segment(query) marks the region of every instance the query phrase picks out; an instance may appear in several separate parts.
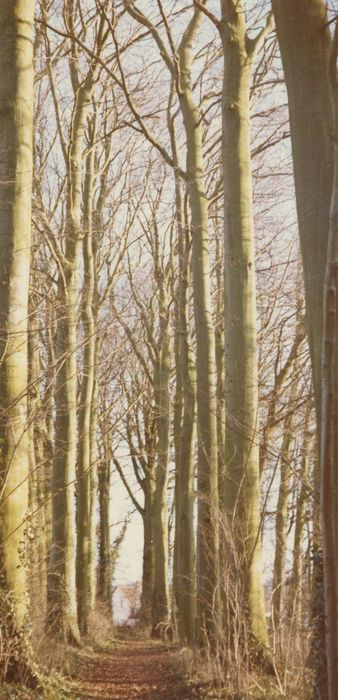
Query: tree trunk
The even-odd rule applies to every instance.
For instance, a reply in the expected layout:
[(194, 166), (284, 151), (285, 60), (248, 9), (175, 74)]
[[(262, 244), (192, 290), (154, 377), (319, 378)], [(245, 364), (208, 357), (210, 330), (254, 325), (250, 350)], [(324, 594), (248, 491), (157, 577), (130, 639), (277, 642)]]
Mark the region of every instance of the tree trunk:
[(226, 459), (227, 471), (224, 482), (224, 508), (232, 527), (234, 539), (239, 552), (243, 551), (239, 558), (243, 565), (239, 575), (245, 584), (250, 628), (254, 638), (264, 649), (268, 646), (262, 566), (259, 465), (257, 317), (256, 304), (254, 232), (253, 228), (249, 93), (253, 59), (257, 44), (247, 37), (245, 14), (241, 2), (223, 0), (221, 31), (224, 55), (223, 110), (222, 130), (223, 140), (223, 166), (224, 188), (225, 322), (226, 402), (227, 423), (226, 442)]
[(168, 298), (165, 286), (168, 282), (162, 278), (159, 282), (160, 290), (159, 311), (160, 325), (159, 356), (154, 378), (154, 389), (157, 433), (158, 437), (157, 446), (157, 455), (155, 495), (154, 500), (154, 552), (155, 562), (154, 579), (152, 632), (155, 636), (159, 634), (159, 623), (168, 621), (169, 612), (168, 556), (168, 522), (167, 499), (169, 442), (170, 420), (170, 391), (169, 387), (170, 373), (170, 339), (168, 329), (169, 320), (168, 309)]
[(190, 241), (184, 209), (180, 182), (176, 179), (176, 210), (179, 265), (179, 278), (178, 299), (176, 309), (176, 351), (175, 355), (176, 385), (179, 389), (177, 399), (180, 403), (179, 418), (174, 427), (175, 437), (176, 463), (175, 504), (174, 592), (175, 596), (178, 632), (181, 642), (192, 644), (195, 637), (196, 600), (195, 595), (195, 551), (194, 514), (195, 491), (194, 482), (194, 459), (196, 435), (196, 375), (189, 326), (189, 287)]
[(88, 629), (88, 616), (90, 608), (90, 567), (92, 526), (91, 517), (96, 518), (91, 506), (96, 487), (95, 479), (90, 478), (93, 466), (91, 462), (92, 453), (91, 446), (91, 440), (96, 440), (96, 436), (92, 432), (92, 406), (95, 383), (96, 329), (94, 312), (93, 308), (95, 287), (95, 265), (93, 247), (92, 217), (93, 191), (95, 175), (95, 150), (94, 146), (95, 128), (91, 127), (91, 149), (86, 161), (86, 175), (84, 189), (84, 238), (83, 242), (84, 280), (82, 299), (82, 321), (84, 340), (83, 376), (82, 382), (79, 415), (79, 429), (77, 479), (78, 488), (77, 513), (77, 577), (78, 613), (79, 626), (81, 634), (86, 634)]
[(197, 423), (198, 457), (198, 517), (197, 540), (197, 621), (199, 641), (203, 644), (205, 635), (211, 644), (216, 644), (216, 630), (218, 587), (218, 523), (217, 519), (218, 497), (217, 413), (215, 346), (215, 339), (211, 300), (208, 219), (208, 205), (205, 184), (205, 171), (203, 157), (201, 114), (193, 99), (191, 70), (193, 57), (192, 52), (192, 45), (198, 34), (202, 17), (201, 13), (195, 8), (194, 16), (184, 35), (179, 52), (180, 76), (179, 97), (183, 118), (187, 142), (187, 183), (191, 213), (192, 259), (193, 281), (193, 300), (196, 341)]
[[(216, 351), (217, 383), (217, 424), (218, 446), (218, 480), (220, 504), (222, 508), (221, 498), (224, 491), (225, 463), (226, 420), (225, 403), (225, 364), (224, 341), (224, 292), (223, 261), (221, 256), (220, 243), (218, 236), (218, 232), (216, 232), (216, 278), (217, 282), (216, 313), (215, 341)], [(215, 212), (216, 220), (217, 227), (217, 215)]]
[[(90, 611), (94, 610), (95, 606), (97, 590), (97, 553), (98, 547), (97, 524), (98, 494), (98, 465), (99, 461), (98, 442), (98, 415), (99, 393), (99, 385), (97, 371), (100, 353), (100, 340), (96, 335), (94, 357), (94, 370), (95, 374), (91, 406), (90, 429), (90, 506), (89, 529), (89, 593), (88, 602)], [(98, 320), (95, 314), (95, 328), (98, 329)]]
[(306, 316), (306, 324), (311, 356), (318, 424), (320, 420), (322, 330), (323, 324), (322, 311), (323, 289), (329, 228), (329, 216), (333, 171), (333, 149), (331, 135), (332, 115), (328, 69), (331, 42), (329, 30), (326, 25), (326, 2), (322, 0), (310, 0), (305, 3), (301, 0), (272, 0), (278, 39), (287, 87), (299, 233), (304, 273)]
[(45, 443), (46, 439), (45, 430), (45, 420), (41, 407), (41, 369), (39, 345), (41, 339), (40, 334), (39, 323), (36, 317), (40, 310), (30, 308), (29, 338), (28, 343), (29, 377), (28, 406), (29, 410), (30, 462), (29, 489), (29, 528), (30, 534), (28, 550), (29, 566), (28, 586), (33, 637), (38, 640), (44, 632), (47, 608), (47, 556), (46, 517), (46, 497), (48, 498), (45, 476)]
[(328, 698), (332, 700), (336, 697), (338, 685), (338, 571), (337, 528), (338, 518), (335, 508), (335, 486), (338, 475), (338, 457), (337, 453), (338, 437), (338, 428), (336, 420), (337, 372), (338, 367), (337, 338), (337, 314), (338, 258), (338, 93), (337, 67), (338, 45), (338, 21), (336, 26), (330, 66), (331, 88), (335, 122), (334, 137), (334, 173), (330, 212), (330, 222), (326, 270), (324, 286), (323, 342), (322, 355), (322, 401), (321, 424), (321, 474), (320, 505), (323, 551), (324, 587), (326, 626), (326, 645), (328, 676)]
[(296, 387), (294, 379), (292, 384), (288, 406), (289, 413), (284, 422), (282, 443), (280, 455), (280, 480), (276, 512), (275, 530), (276, 538), (274, 563), (273, 574), (273, 595), (272, 599), (274, 628), (281, 647), (282, 647), (282, 628), (285, 585), (285, 570), (288, 524), (288, 516), (289, 484), (291, 475), (290, 464), (290, 450), (292, 439), (292, 433), (293, 415), (292, 404), (296, 396)]
[(68, 193), (68, 229), (66, 239), (66, 251), (63, 271), (60, 275), (58, 285), (57, 359), (59, 363), (55, 392), (56, 410), (55, 439), (55, 456), (53, 468), (53, 527), (51, 555), (49, 598), (51, 602), (51, 613), (56, 623), (55, 627), (64, 637), (79, 643), (80, 639), (77, 616), (76, 583), (76, 527), (74, 489), (76, 474), (77, 446), (77, 322), (78, 300), (78, 277), (80, 268), (82, 237), (81, 205), (82, 199), (82, 152), (85, 127), (93, 89), (93, 76), (91, 71), (87, 79), (78, 90), (74, 106), (72, 136), (69, 158)]
[(29, 447), (29, 433), (27, 425), (28, 347), (27, 342), (31, 228), (31, 207), (33, 152), (33, 32), (34, 0), (3, 0), (0, 7), (0, 140), (0, 248), (1, 270), (0, 303), (0, 349), (1, 367), (0, 371), (1, 417), (1, 470), (0, 474), (1, 506), (0, 538), (1, 548), (1, 588), (12, 597), (15, 628), (23, 628), (27, 612), (25, 552), (25, 519), (28, 511)]
[(152, 475), (148, 480), (149, 482), (145, 488), (145, 496), (143, 518), (144, 537), (143, 550), (142, 590), (141, 599), (141, 603), (142, 619), (146, 624), (150, 622), (151, 618), (151, 611), (154, 595), (154, 478)]
[(103, 441), (102, 454), (98, 471), (99, 501), (99, 547), (98, 570), (98, 583), (97, 590), (98, 598), (107, 605), (110, 612), (112, 615), (112, 561), (110, 529), (110, 449), (108, 442), (108, 433), (103, 436)]
[(300, 645), (302, 640), (303, 620), (303, 610), (302, 610), (304, 582), (304, 570), (302, 544), (306, 519), (306, 507), (308, 495), (309, 456), (310, 444), (309, 428), (311, 412), (311, 404), (308, 400), (304, 423), (304, 436), (302, 449), (301, 466), (299, 478), (300, 478), (300, 491), (297, 501), (293, 550), (292, 581), (289, 588), (290, 606), (293, 610), (293, 617), (296, 628), (296, 641)]
[[(305, 291), (306, 321), (311, 357), (317, 419), (318, 443), (320, 443), (321, 409), (321, 365), (323, 330), (323, 290), (328, 246), (330, 206), (332, 190), (334, 153), (331, 136), (332, 120), (332, 110), (328, 68), (331, 48), (331, 37), (327, 22), (327, 4), (322, 0), (311, 0), (307, 3), (297, 0), (272, 0), (278, 40), (280, 48), (288, 95), (299, 235), (303, 264)], [(315, 529), (314, 553), (313, 551), (314, 567), (319, 566), (313, 581), (318, 584), (313, 596), (313, 618), (317, 628), (314, 632), (314, 638), (320, 639), (324, 622), (321, 618), (323, 583), (320, 579), (321, 565), (320, 543)], [(313, 645), (309, 656), (315, 655), (317, 667), (316, 691), (324, 698), (327, 692), (326, 659), (323, 646), (316, 643), (316, 650)], [(317, 505), (319, 501), (319, 478), (315, 483)]]
[(144, 505), (141, 513), (143, 520), (143, 559), (142, 582), (141, 605), (141, 615), (143, 622), (147, 625), (151, 623), (152, 615), (152, 607), (154, 595), (154, 578), (155, 574), (154, 545), (154, 507), (155, 485), (155, 460), (156, 430), (152, 404), (146, 401), (143, 415), (144, 417), (144, 443), (146, 458), (146, 462), (144, 468), (144, 479), (143, 483), (144, 501)]

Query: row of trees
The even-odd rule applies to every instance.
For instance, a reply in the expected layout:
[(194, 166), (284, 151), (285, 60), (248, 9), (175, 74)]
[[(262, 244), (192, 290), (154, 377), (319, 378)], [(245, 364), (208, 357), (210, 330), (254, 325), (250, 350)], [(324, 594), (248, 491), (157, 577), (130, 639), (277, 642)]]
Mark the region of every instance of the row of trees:
[[(337, 588), (337, 520), (334, 516), (336, 416), (335, 399), (336, 230), (337, 206), (334, 141), (337, 37), (332, 32), (335, 16), (322, 0), (276, 0), (247, 7), (238, 0), (211, 2), (138, 2), (9, 0), (0, 7), (0, 89), (3, 107), (0, 113), (1, 377), (1, 602), (3, 634), (10, 649), (3, 677), (28, 664), (26, 643), (30, 618), (35, 639), (43, 628), (81, 645), (98, 597), (110, 608), (113, 560), (111, 546), (111, 472), (115, 468), (143, 521), (144, 543), (141, 616), (156, 635), (172, 619), (180, 642), (206, 650), (240, 693), (255, 664), (275, 674), (280, 688), (287, 689), (290, 658), (296, 666), (307, 655), (315, 666), (315, 685), (321, 697), (333, 698), (338, 679)], [(302, 265), (295, 236), (291, 164), (288, 142), (290, 132)], [(327, 664), (322, 629), (325, 615)]]

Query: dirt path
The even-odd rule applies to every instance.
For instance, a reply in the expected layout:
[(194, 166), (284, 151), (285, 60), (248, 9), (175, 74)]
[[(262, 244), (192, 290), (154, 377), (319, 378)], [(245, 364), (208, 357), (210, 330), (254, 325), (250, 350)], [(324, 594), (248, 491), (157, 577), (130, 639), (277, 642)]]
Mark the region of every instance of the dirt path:
[(155, 642), (147, 641), (120, 641), (112, 651), (85, 655), (81, 657), (77, 670), (77, 677), (76, 692), (81, 694), (83, 700), (148, 700), (188, 700), (199, 697), (196, 692), (180, 674), (178, 661), (174, 653), (170, 652), (166, 647)]

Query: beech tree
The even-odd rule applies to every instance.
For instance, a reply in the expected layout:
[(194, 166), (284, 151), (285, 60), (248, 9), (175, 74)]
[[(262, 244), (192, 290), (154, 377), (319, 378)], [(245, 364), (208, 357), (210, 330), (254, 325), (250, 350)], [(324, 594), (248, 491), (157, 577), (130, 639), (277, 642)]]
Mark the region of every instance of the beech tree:
[(2, 107), (0, 117), (0, 241), (1, 267), (0, 320), (1, 364), (0, 372), (1, 392), (1, 532), (0, 536), (1, 556), (1, 594), (7, 594), (9, 607), (13, 614), (15, 627), (18, 631), (23, 629), (28, 613), (27, 585), (25, 561), (26, 542), (24, 533), (28, 515), (28, 494), (30, 451), (29, 444), (27, 393), (28, 381), (28, 308), (30, 264), (33, 148), (33, 33), (34, 2), (23, 0), (2, 2), (0, 10), (0, 64), (1, 68), (0, 85), (0, 96)]
[(260, 529), (259, 462), (259, 449), (257, 437), (258, 405), (258, 368), (256, 324), (255, 260), (252, 203), (250, 147), (250, 125), (249, 102), (253, 62), (261, 41), (270, 29), (270, 21), (255, 39), (249, 39), (247, 31), (243, 3), (225, 1), (221, 3), (222, 17), (220, 26), (224, 55), (223, 112), (223, 148), (225, 267), (225, 321), (226, 409), (228, 417), (226, 436), (226, 471), (224, 483), (224, 505), (229, 521), (238, 530), (239, 544), (245, 543), (245, 558), (243, 579), (247, 581), (248, 606), (252, 633), (259, 643), (268, 648), (262, 570), (262, 559)]
[(330, 59), (330, 81), (334, 118), (334, 171), (330, 210), (329, 233), (324, 289), (323, 337), (322, 360), (322, 408), (320, 429), (321, 451), (321, 484), (320, 495), (324, 574), (326, 626), (326, 642), (328, 677), (328, 695), (330, 700), (335, 697), (338, 679), (338, 583), (337, 516), (335, 509), (335, 486), (337, 482), (337, 471), (335, 449), (337, 444), (336, 405), (336, 374), (337, 362), (336, 339), (338, 248), (338, 150), (336, 142), (338, 131), (338, 92), (337, 69), (338, 45), (338, 22), (337, 21)]
[[(303, 262), (306, 308), (306, 319), (311, 357), (316, 405), (318, 438), (321, 443), (323, 429), (327, 430), (329, 422), (336, 421), (336, 404), (328, 405), (328, 377), (331, 371), (331, 381), (335, 382), (335, 370), (329, 369), (330, 363), (328, 356), (330, 342), (328, 337), (323, 340), (323, 324), (326, 324), (325, 334), (329, 333), (328, 322), (330, 305), (327, 280), (325, 284), (325, 302), (326, 316), (323, 315), (324, 282), (331, 259), (332, 249), (328, 252), (330, 231), (332, 236), (332, 218), (334, 210), (334, 148), (331, 134), (335, 105), (331, 98), (332, 86), (329, 79), (329, 69), (332, 52), (332, 40), (327, 19), (327, 4), (321, 0), (315, 0), (306, 6), (302, 2), (284, 3), (272, 0), (288, 95), (299, 233)], [(334, 637), (338, 634), (330, 629), (330, 623), (335, 624), (335, 614), (330, 613), (327, 623), (327, 642), (331, 651), (327, 656), (329, 680), (327, 685), (325, 668), (326, 660), (322, 651), (321, 685), (323, 694), (334, 692), (334, 668), (337, 664)], [(324, 565), (324, 579), (336, 578), (334, 570), (337, 565), (337, 520), (334, 521), (334, 541), (329, 544), (333, 515), (333, 503), (328, 501), (325, 507), (324, 550), (335, 547), (334, 565), (331, 555)], [(321, 468), (321, 499), (326, 499), (328, 483), (332, 485), (336, 494), (337, 473), (330, 465), (325, 452), (328, 446), (326, 433), (325, 446), (321, 444), (322, 463)], [(319, 500), (319, 473), (316, 488), (317, 504)], [(318, 522), (317, 524), (317, 549), (319, 544)], [(321, 409), (325, 408), (325, 417), (321, 417)], [(331, 582), (331, 591), (337, 586)], [(325, 603), (331, 608), (332, 600)], [(304, 111), (304, 99), (308, 107)], [(325, 390), (325, 399), (320, 393)]]

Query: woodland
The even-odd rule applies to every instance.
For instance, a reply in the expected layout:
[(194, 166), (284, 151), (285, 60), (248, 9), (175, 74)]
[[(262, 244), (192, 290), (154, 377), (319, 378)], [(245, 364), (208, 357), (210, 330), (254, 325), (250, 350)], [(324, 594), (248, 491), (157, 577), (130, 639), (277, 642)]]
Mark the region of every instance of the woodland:
[[(338, 4), (332, 0), (0, 0), (0, 699), (45, 700), (102, 698), (199, 698), (329, 700), (338, 699), (338, 204)], [(112, 627), (114, 570), (128, 530), (127, 518), (113, 536), (116, 506), (113, 486), (117, 479), (141, 525), (138, 532), (143, 551), (141, 599), (130, 641), (122, 648)], [(189, 679), (186, 689), (109, 691), (82, 692), (68, 684), (85, 659), (110, 679), (150, 666), (160, 684), (156, 653), (166, 654)]]

